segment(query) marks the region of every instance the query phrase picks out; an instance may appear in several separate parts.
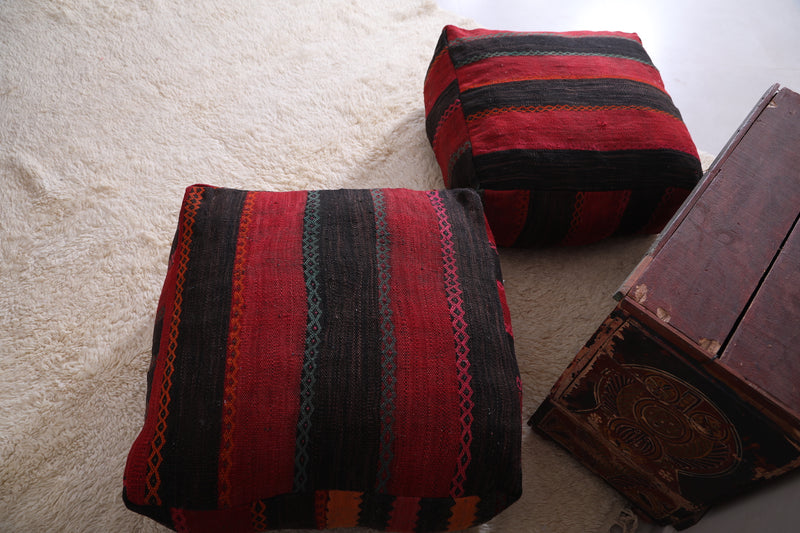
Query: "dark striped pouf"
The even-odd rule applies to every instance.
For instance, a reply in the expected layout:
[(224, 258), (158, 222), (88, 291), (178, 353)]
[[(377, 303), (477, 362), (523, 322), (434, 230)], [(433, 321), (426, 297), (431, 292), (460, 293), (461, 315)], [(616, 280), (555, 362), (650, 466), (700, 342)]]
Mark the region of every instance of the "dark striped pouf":
[(329, 528), (361, 525), (395, 531), (458, 530), (486, 521), (520, 497), (521, 387), (497, 252), (483, 214), (480, 198), (473, 190), (417, 191), (398, 189), (280, 192), (253, 192), (194, 185), (186, 191), (157, 314), (144, 425), (128, 456), (123, 496), (128, 507), (179, 531), (247, 532), (284, 528)]
[(424, 89), (427, 133), (448, 188), (471, 187), (482, 192), (487, 216), (500, 246), (534, 246), (556, 244), (585, 244), (614, 235), (659, 231), (699, 180), (702, 171), (697, 151), (680, 114), (664, 88), (662, 79), (635, 34), (610, 32), (524, 33), (463, 29), (448, 25), (443, 31), (427, 74)]

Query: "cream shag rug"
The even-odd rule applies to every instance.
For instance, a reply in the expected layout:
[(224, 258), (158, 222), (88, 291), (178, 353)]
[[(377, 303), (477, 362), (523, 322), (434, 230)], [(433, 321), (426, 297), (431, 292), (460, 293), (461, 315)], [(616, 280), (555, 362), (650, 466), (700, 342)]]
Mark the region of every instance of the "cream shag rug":
[[(163, 531), (162, 527), (127, 510), (120, 499), (125, 457), (142, 421), (154, 313), (184, 187), (197, 182), (241, 188), (278, 190), (387, 187), (440, 188), (444, 185), (425, 136), (422, 91), (424, 75), (443, 24), (471, 25), (422, 0), (121, 1), (105, 0), (28, 0), (0, 4), (0, 528), (4, 532), (64, 531), (119, 532)], [(503, 252), (503, 265), (525, 392), (524, 415), (529, 417), (577, 351), (613, 306), (611, 295), (648, 248), (651, 238), (636, 238), (577, 249)], [(480, 531), (607, 532), (627, 504), (558, 448), (524, 428), (524, 495), (519, 502)]]

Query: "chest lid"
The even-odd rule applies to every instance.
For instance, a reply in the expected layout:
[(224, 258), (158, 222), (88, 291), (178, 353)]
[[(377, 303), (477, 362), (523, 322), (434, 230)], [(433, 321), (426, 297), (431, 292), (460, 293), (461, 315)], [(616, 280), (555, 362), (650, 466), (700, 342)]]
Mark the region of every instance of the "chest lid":
[[(800, 228), (795, 229), (800, 215), (800, 95), (775, 85), (764, 95), (668, 226), (652, 249), (629, 277), (616, 297), (629, 302), (697, 346), (698, 352), (736, 370), (758, 386), (775, 388), (771, 381), (777, 379), (800, 383), (800, 346), (797, 341), (800, 325)], [(800, 391), (795, 390), (780, 399), (800, 413)], [(773, 367), (787, 360), (792, 363), (782, 369)]]

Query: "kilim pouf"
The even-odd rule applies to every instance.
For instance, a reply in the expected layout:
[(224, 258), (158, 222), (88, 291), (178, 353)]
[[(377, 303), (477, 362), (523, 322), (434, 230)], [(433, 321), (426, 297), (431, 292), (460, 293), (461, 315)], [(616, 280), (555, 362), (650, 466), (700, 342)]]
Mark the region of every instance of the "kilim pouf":
[(613, 235), (659, 232), (698, 181), (702, 170), (694, 143), (658, 72), (636, 34), (611, 32), (518, 33), (445, 26), (426, 76), (424, 91), (427, 133), (448, 188), (472, 187), (482, 193), (487, 217), (500, 246), (529, 246), (590, 243)]
[(285, 528), (326, 528), (363, 526), (394, 531), (458, 530), (486, 521), (520, 498), (521, 388), (497, 252), (484, 218), (479, 196), (472, 190), (416, 191), (397, 189), (279, 192), (252, 192), (198, 185), (187, 188), (157, 313), (144, 425), (129, 454), (124, 478), (124, 500), (128, 507), (179, 531), (246, 532)]

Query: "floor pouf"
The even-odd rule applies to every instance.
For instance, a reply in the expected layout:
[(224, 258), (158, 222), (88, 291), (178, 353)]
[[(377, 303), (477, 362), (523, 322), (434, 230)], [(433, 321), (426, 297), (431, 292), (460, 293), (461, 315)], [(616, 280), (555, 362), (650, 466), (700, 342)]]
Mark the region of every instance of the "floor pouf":
[(521, 33), (445, 26), (427, 74), (424, 90), (427, 133), (448, 188), (472, 187), (482, 193), (486, 214), (500, 246), (535, 246), (561, 244), (585, 244), (615, 235), (659, 232), (701, 177), (701, 166), (695, 145), (658, 72), (636, 34), (614, 32)]
[(363, 526), (392, 531), (459, 530), (488, 520), (520, 497), (521, 387), (497, 253), (477, 195), (473, 190), (416, 191), (395, 189), (279, 192), (254, 192), (199, 185), (187, 188), (157, 313), (144, 424), (130, 451), (125, 472), (124, 499), (128, 507), (179, 531), (246, 532), (285, 528), (325, 528)]

